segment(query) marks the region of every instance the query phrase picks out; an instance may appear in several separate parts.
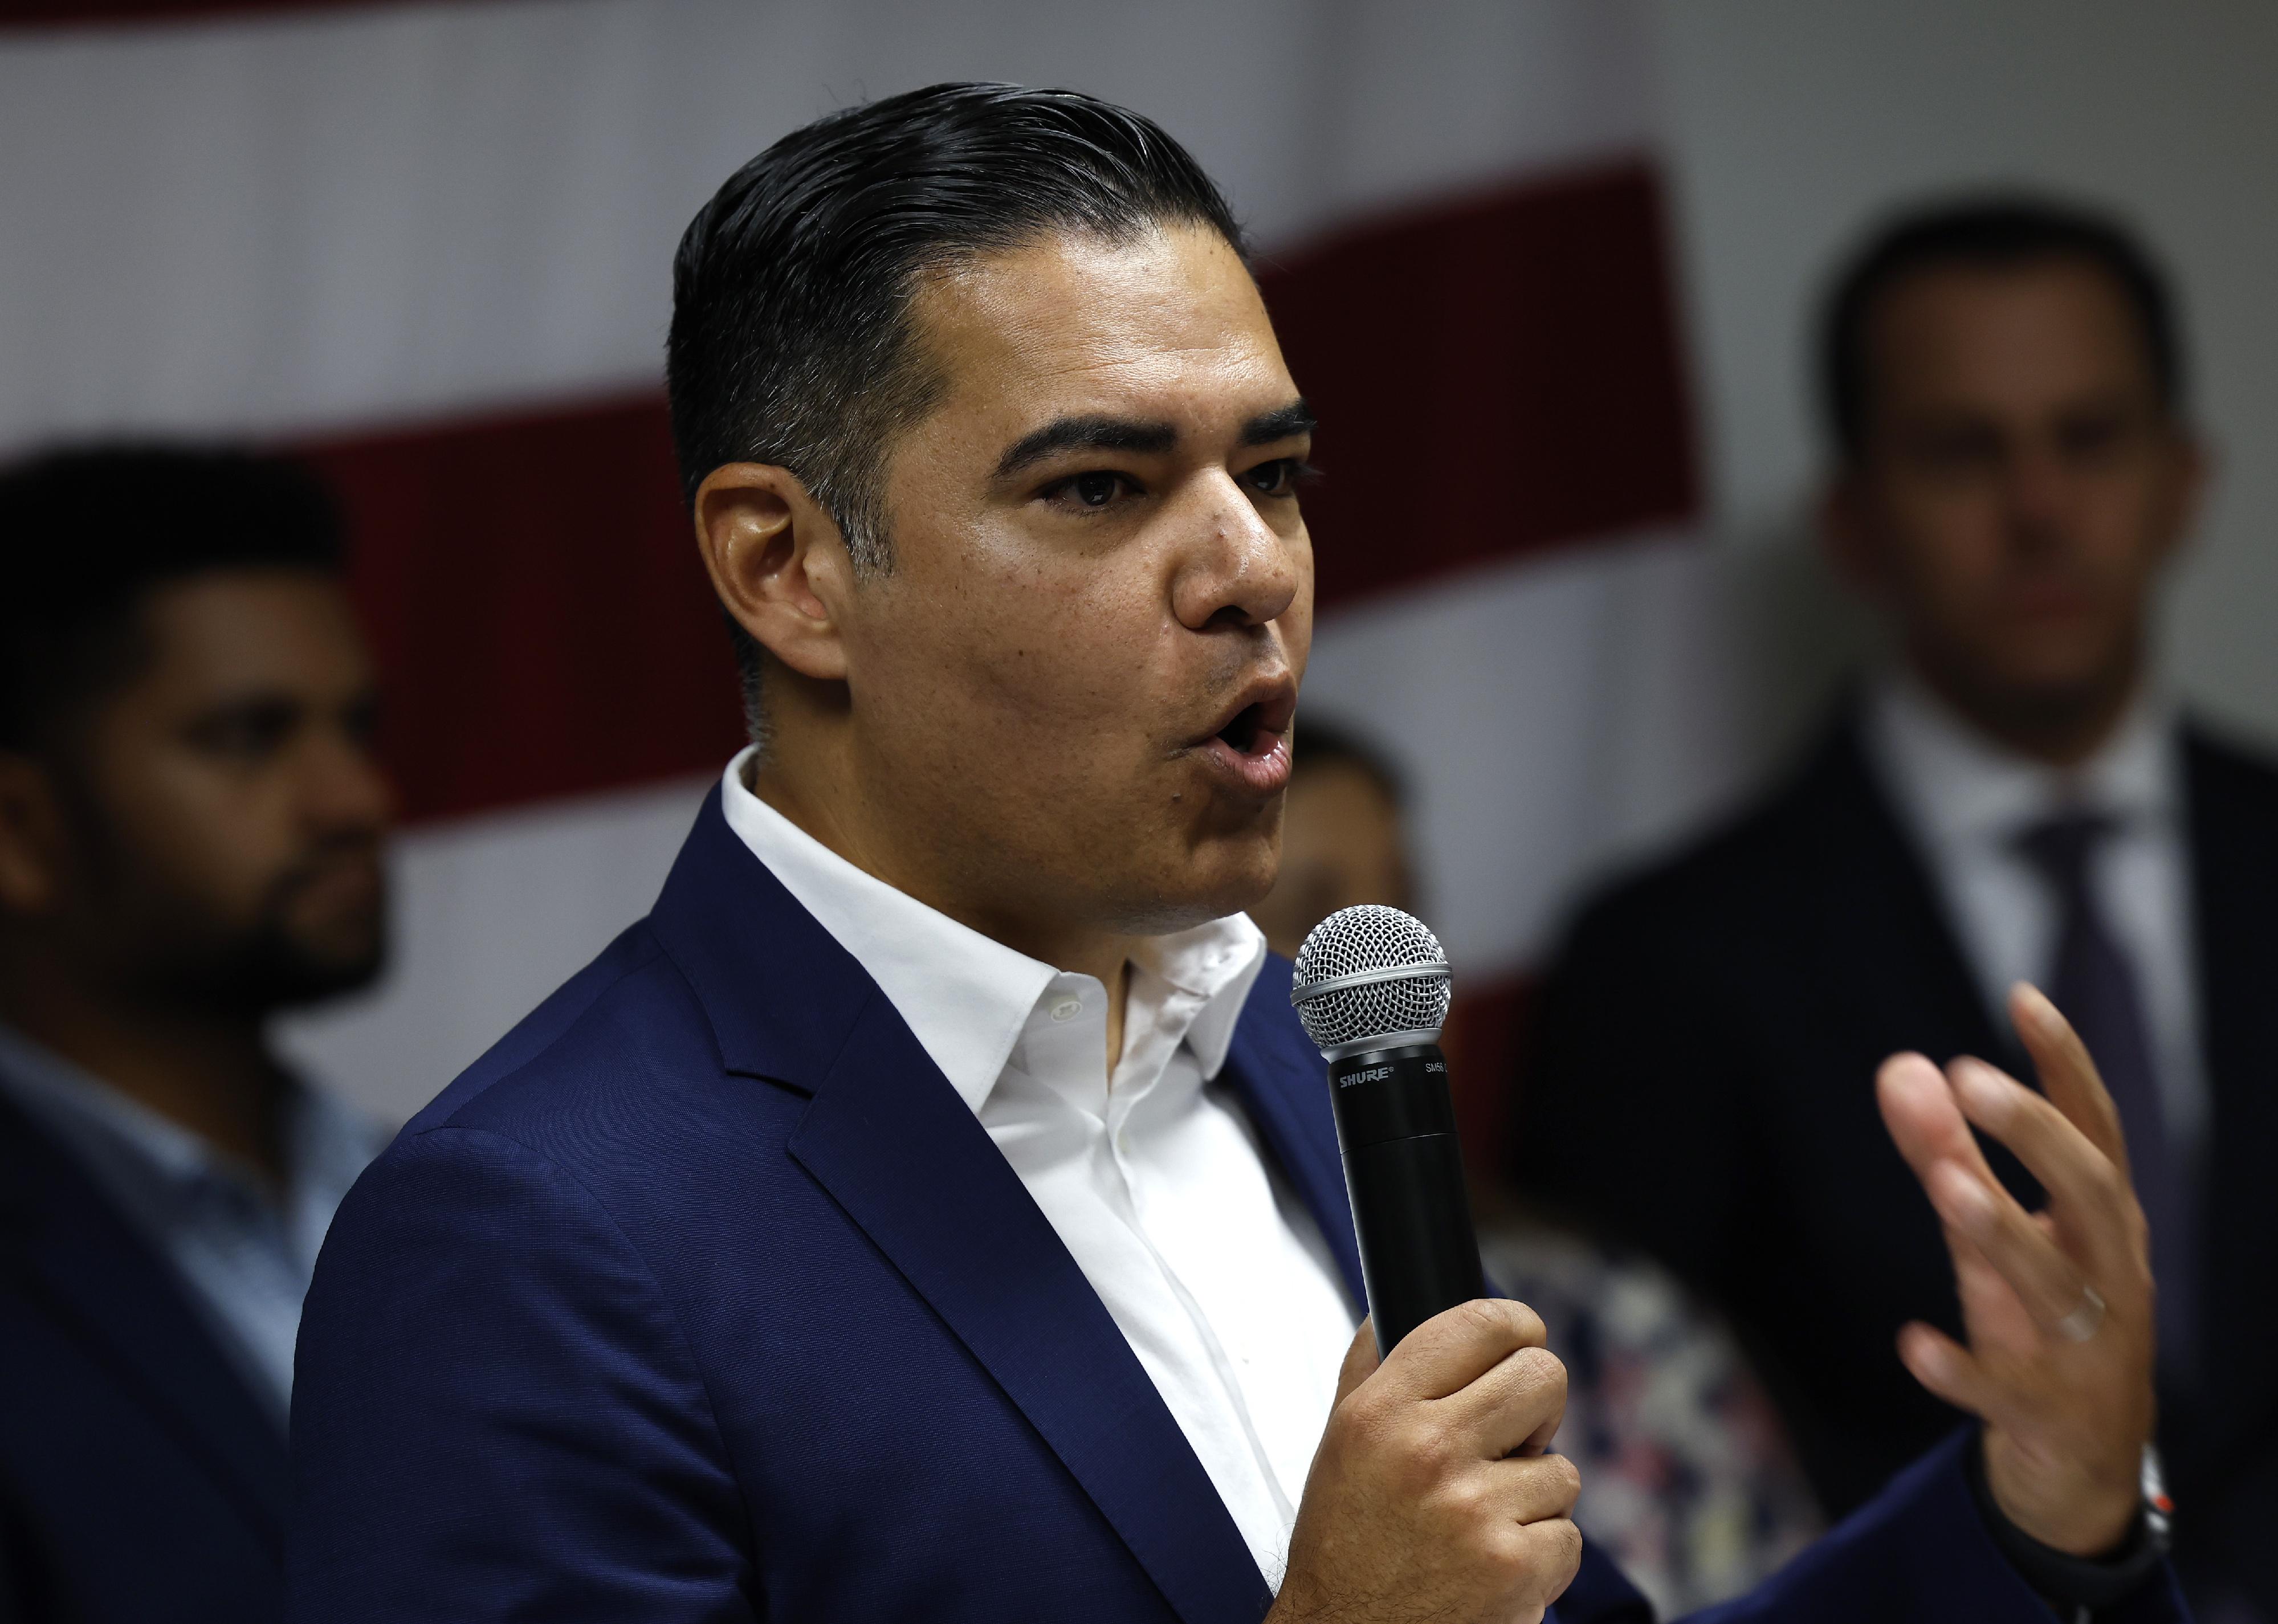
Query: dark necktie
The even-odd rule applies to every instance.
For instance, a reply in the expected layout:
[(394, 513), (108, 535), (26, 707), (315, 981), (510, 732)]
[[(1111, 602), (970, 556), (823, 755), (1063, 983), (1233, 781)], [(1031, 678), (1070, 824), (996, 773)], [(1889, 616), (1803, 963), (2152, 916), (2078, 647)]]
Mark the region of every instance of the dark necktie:
[(2187, 1372), (2191, 1364), (2196, 1326), (2195, 1213), (2178, 1157), (2170, 1143), (2161, 1105), (2148, 1028), (2135, 969), (2102, 915), (2091, 881), (2092, 854), (2114, 827), (2109, 819), (2074, 811), (2028, 827), (2015, 840), (2016, 849), (2040, 871), (2052, 888), (2060, 917), (2052, 976), (2046, 991), (2082, 1038), (2114, 1100), (2126, 1136), (2135, 1189), (2150, 1228), (2161, 1364), (2171, 1373)]

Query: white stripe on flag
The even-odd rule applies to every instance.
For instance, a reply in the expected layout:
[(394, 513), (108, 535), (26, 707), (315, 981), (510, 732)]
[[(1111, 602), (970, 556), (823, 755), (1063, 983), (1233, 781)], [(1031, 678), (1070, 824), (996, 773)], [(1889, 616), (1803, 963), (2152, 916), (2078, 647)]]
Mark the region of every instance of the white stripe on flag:
[(1473, 0), (1424, 6), (1273, 0), (1072, 6), (1051, 0), (963, 7), (914, 0), (540, 0), (528, 4), (408, 5), (162, 26), (0, 34), (0, 451), (65, 433), (117, 429), (292, 434), (613, 391), (658, 378), (673, 245), (695, 208), (740, 164), (796, 124), (852, 102), (952, 77), (1074, 84), (1143, 109), (1190, 143), (1269, 245), (1392, 202), (1649, 147), (1653, 130), (1638, 0)]

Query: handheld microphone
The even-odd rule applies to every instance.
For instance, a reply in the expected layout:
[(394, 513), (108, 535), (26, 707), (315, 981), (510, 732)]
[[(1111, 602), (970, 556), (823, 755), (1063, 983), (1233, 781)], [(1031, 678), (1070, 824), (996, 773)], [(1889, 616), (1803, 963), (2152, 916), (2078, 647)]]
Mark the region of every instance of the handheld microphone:
[(1418, 920), (1394, 908), (1365, 904), (1334, 912), (1310, 933), (1296, 956), (1291, 997), (1307, 1033), (1328, 1062), (1328, 1079), (1379, 1355), (1386, 1354), (1415, 1326), (1441, 1311), (1483, 1294), (1483, 1271), (1467, 1198), (1445, 1058), (1436, 1043), (1451, 999), (1450, 970), (1439, 942)]

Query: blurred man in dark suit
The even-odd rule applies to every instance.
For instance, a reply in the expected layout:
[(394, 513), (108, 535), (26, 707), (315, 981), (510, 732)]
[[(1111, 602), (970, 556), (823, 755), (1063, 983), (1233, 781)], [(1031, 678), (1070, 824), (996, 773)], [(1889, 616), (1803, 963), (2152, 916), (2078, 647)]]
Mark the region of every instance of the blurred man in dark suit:
[(1762, 1358), (1830, 1513), (1855, 1506), (1954, 1418), (1902, 1369), (1892, 1339), (1909, 1318), (1959, 1323), (1937, 1224), (1910, 1201), (1907, 1171), (1880, 1132), (1869, 1079), (1881, 1053), (2015, 1055), (1999, 1011), (2011, 982), (2034, 979), (2077, 1021), (2123, 1116), (2158, 1275), (2164, 1444), (2181, 1507), (2177, 1551), (2206, 1615), (2278, 1618), (2278, 1316), (2267, 1287), (2278, 1268), (2278, 772), (2208, 737), (2158, 685), (2147, 648), (2155, 585), (2192, 519), (2203, 456), (2183, 416), (2180, 346), (2168, 289), (2140, 246), (2102, 218), (2038, 202), (1993, 200), (1905, 217), (1869, 243), (1835, 289), (1823, 329), (1823, 386), (1838, 462), (1823, 506), (1823, 533), (1839, 567), (1893, 623), (1898, 658), (1848, 700), (1792, 779), (1770, 798), (1678, 859), (1615, 888), (1583, 910), (1550, 983), (1535, 1065), (1525, 1081), (1514, 1173), (1527, 1190), (1660, 1255), (1729, 1309)]
[(369, 982), (379, 965), (384, 923), (379, 850), (392, 798), (371, 755), (372, 674), (341, 586), (339, 522), (327, 495), (297, 466), (229, 453), (126, 448), (53, 454), (0, 476), (0, 1620), (254, 1621), (280, 1616), (287, 1412), (302, 1299), (333, 1209), (378, 1146), (370, 1128), (289, 1074), (264, 1036), (271, 1012)]

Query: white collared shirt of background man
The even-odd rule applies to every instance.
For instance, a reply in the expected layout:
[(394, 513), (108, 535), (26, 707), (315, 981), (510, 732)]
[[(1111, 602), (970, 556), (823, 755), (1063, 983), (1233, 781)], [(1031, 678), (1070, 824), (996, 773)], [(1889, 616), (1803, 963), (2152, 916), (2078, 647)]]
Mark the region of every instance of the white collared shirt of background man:
[(386, 1144), (389, 1134), (319, 1089), (294, 1080), (283, 1100), (287, 1186), (281, 1192), (200, 1137), (10, 1027), (0, 1024), (0, 1090), (61, 1141), (142, 1240), (179, 1276), (190, 1302), (281, 1431), (287, 1422), (300, 1315), (317, 1258), (333, 1214), (355, 1178)]
[(1242, 1004), (1266, 957), (1263, 934), (1242, 914), (1148, 942), (1129, 969), (1122, 1053), (1111, 1076), (1106, 1063), (1106, 990), (1096, 977), (1062, 972), (980, 934), (847, 863), (759, 799), (745, 783), (751, 750), (731, 761), (722, 781), (725, 819), (751, 851), (871, 976), (1011, 1165), (1112, 1317), (1213, 1483), (1269, 1582), (1279, 1588), (1297, 1502), (1334, 1399), (1338, 1369), (1359, 1319), (1317, 1224), (1272, 1164), (1239, 1102), (1217, 1083)]
[(2196, 943), (2179, 722), (2175, 705), (2147, 687), (2103, 748), (2072, 769), (2060, 769), (2017, 754), (1984, 736), (1902, 667), (1885, 672), (1869, 697), (1865, 734), (1870, 759), (1935, 882), (1985, 1002), (2004, 1031), (2007, 988), (2021, 979), (2049, 987), (2061, 919), (2049, 882), (2014, 843), (2022, 829), (2069, 809), (2101, 813), (2114, 825), (2092, 854), (2090, 881), (2098, 908), (2134, 972), (2152, 1046), (2152, 1062), (2170, 1143), (2190, 1165), (2204, 1150), (2209, 1106), (2200, 1040)]

